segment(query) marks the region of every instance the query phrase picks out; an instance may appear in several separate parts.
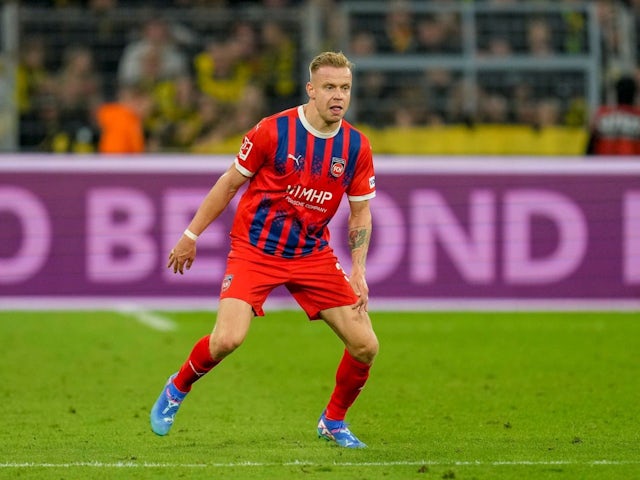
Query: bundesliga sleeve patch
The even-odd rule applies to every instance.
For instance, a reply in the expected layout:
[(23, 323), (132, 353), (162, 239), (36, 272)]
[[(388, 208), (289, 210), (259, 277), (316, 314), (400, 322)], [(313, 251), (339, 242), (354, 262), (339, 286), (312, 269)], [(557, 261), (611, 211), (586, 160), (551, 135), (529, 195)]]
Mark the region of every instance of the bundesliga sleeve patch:
[(374, 188), (375, 186), (375, 176), (373, 176), (369, 178), (369, 184), (370, 188)]
[(253, 146), (253, 143), (245, 136), (239, 152), (238, 154), (238, 158), (244, 161), (248, 156)]

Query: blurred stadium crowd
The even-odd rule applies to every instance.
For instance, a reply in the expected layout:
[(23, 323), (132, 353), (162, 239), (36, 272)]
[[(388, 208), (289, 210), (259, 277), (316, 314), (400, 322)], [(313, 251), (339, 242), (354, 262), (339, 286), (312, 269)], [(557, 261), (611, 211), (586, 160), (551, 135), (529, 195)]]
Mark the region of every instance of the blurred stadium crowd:
[[(357, 60), (353, 108), (354, 122), (372, 128), (483, 124), (524, 124), (538, 128), (550, 125), (587, 126), (589, 115), (584, 78), (574, 72), (527, 71), (489, 70), (478, 73), (473, 86), (466, 80), (464, 68), (367, 68), (359, 72), (357, 59), (439, 58), (464, 57), (470, 33), (464, 30), (462, 15), (446, 6), (469, 3), (464, 0), (430, 0), (433, 9), (419, 16), (411, 10), (412, 2), (374, 0), (366, 3), (385, 5), (384, 11), (374, 8), (371, 14), (344, 16), (344, 0), (266, 0), (258, 1), (174, 0), (32, 0), (19, 2), (30, 14), (21, 13), (16, 88), (19, 119), (19, 147), (21, 151), (68, 152), (96, 152), (101, 131), (100, 120), (109, 114), (105, 106), (121, 102), (138, 112), (143, 120), (146, 152), (208, 152), (251, 127), (262, 116), (304, 101), (305, 66), (310, 52), (305, 52), (302, 39), (316, 20), (322, 49), (341, 49)], [(640, 0), (595, 0), (599, 28), (597, 49), (590, 41), (585, 12), (569, 8), (582, 2), (563, 0), (552, 3), (568, 7), (551, 16), (537, 11), (517, 16), (501, 8), (526, 4), (520, 0), (487, 0), (475, 3), (499, 6), (498, 10), (475, 16), (473, 47), (479, 59), (525, 58), (542, 62), (560, 55), (588, 56), (600, 51), (599, 102), (608, 102), (608, 89), (621, 71), (620, 59), (626, 54), (626, 68), (640, 81), (640, 39), (634, 35), (640, 25)], [(306, 19), (310, 3), (322, 14), (318, 19)], [(623, 7), (628, 29), (620, 29), (619, 7)]]

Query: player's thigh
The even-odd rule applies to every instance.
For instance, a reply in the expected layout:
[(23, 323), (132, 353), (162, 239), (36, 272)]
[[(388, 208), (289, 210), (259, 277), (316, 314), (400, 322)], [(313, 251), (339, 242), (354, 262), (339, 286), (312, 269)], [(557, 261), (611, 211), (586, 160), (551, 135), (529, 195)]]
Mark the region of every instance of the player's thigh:
[(234, 298), (224, 298), (220, 300), (215, 326), (211, 335), (210, 346), (212, 354), (224, 354), (229, 353), (239, 346), (244, 340), (247, 334), (254, 315), (252, 307), (250, 304), (242, 300)]
[(260, 256), (254, 253), (247, 254), (246, 252), (236, 253), (228, 258), (224, 277), (221, 287), (220, 297), (221, 302), (231, 299), (241, 300), (251, 305), (256, 316), (264, 316), (263, 305), (273, 289), (285, 283), (288, 277), (287, 269), (272, 260), (264, 258), (265, 255)]
[(358, 300), (347, 276), (334, 255), (326, 255), (310, 262), (304, 259), (299, 262), (294, 263), (291, 276), (291, 281), (286, 284), (287, 288), (312, 321), (321, 317), (320, 312), (337, 307), (354, 305)]
[(358, 360), (367, 363), (371, 363), (378, 352), (378, 341), (369, 316), (367, 312), (361, 312), (349, 306), (341, 306), (324, 310), (320, 312), (320, 317), (327, 323), (343, 342), (351, 355)]

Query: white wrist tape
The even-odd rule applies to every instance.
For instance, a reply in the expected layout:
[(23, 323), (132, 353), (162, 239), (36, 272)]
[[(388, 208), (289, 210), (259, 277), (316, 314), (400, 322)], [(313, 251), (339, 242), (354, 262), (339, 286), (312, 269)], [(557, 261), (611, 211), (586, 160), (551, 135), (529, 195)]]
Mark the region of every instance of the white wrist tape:
[(194, 241), (195, 241), (198, 239), (198, 235), (197, 235), (188, 229), (186, 229), (183, 233), (184, 235)]

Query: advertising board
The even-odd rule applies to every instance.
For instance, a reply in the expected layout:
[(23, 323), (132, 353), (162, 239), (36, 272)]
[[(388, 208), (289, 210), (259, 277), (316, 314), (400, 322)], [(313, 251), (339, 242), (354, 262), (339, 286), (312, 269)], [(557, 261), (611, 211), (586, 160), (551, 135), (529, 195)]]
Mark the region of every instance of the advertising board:
[[(376, 158), (377, 197), (371, 201), (374, 225), (367, 269), (372, 308), (502, 308), (637, 308), (640, 303), (640, 162), (575, 159), (495, 158), (472, 159), (389, 157)], [(124, 301), (141, 302), (156, 308), (215, 306), (224, 271), (234, 204), (198, 239), (198, 256), (192, 269), (184, 275), (175, 275), (165, 268), (167, 255), (206, 193), (232, 160), (227, 157), (146, 157), (135, 159), (95, 157), (15, 157), (0, 160), (0, 304), (7, 308), (56, 303), (63, 305), (104, 305)], [(344, 201), (330, 228), (331, 243), (347, 272), (350, 266), (346, 235), (348, 207)], [(272, 300), (288, 303), (288, 292), (278, 289)]]

